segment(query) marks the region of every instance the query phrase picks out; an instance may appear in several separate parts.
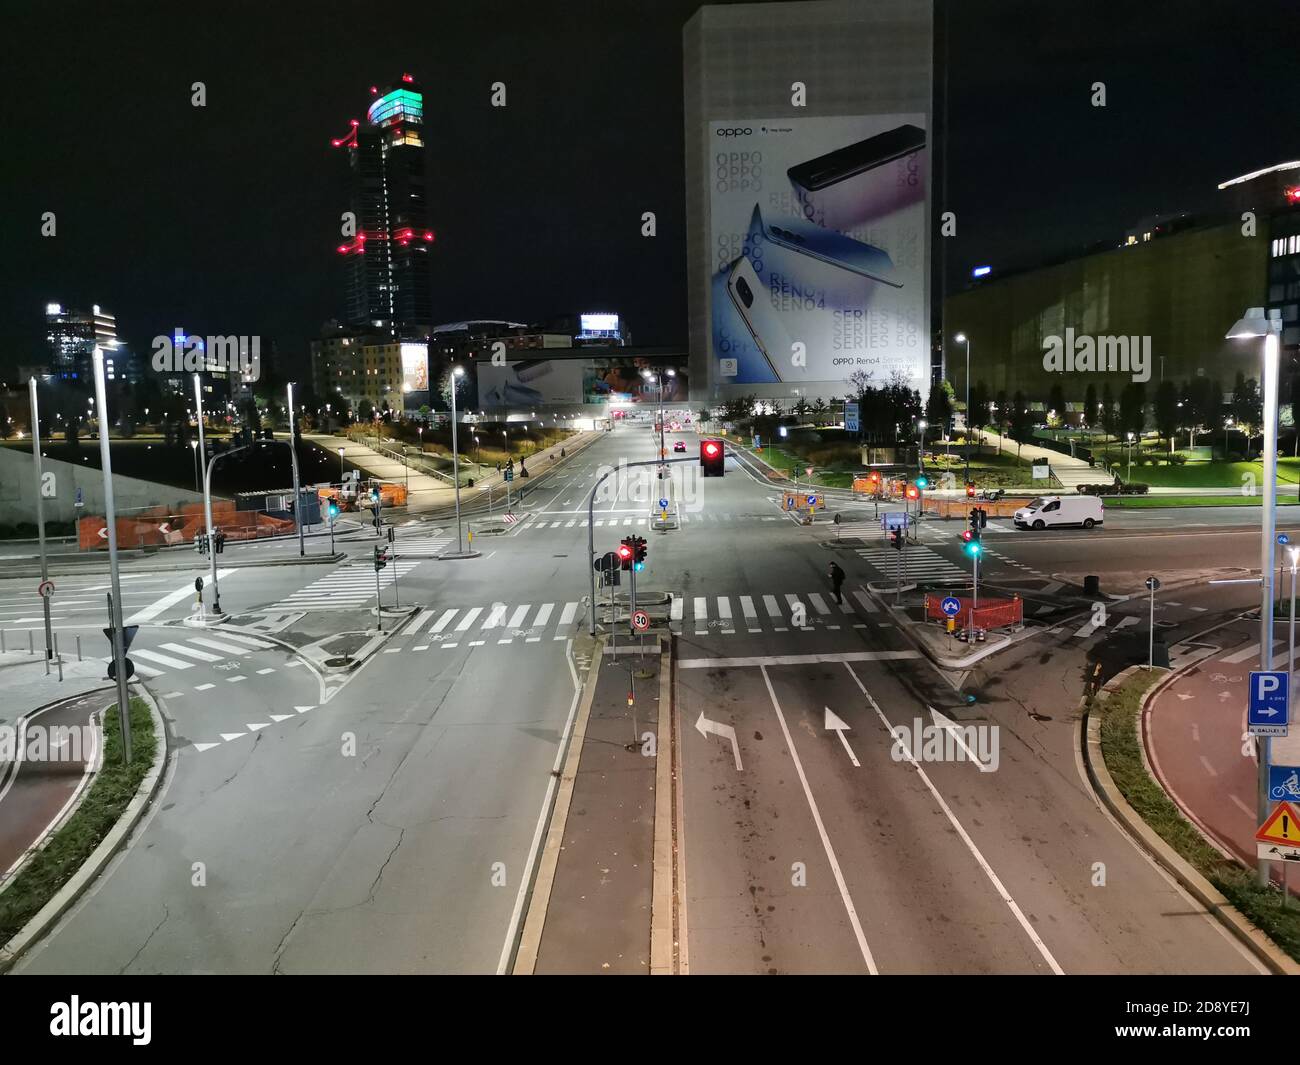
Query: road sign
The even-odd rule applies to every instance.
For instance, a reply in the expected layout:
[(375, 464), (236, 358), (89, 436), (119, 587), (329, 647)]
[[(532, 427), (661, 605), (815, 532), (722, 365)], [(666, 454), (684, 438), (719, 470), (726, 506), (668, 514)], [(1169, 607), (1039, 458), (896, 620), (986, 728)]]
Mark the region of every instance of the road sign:
[(1289, 711), (1288, 686), (1288, 674), (1284, 671), (1250, 671), (1249, 700), (1247, 722), (1249, 732), (1254, 735), (1283, 736), (1288, 735)]
[(54, 594), (55, 586), (51, 580), (44, 580), (38, 586), (38, 595), (43, 598), (49, 598)]
[(881, 526), (882, 530), (888, 530), (892, 528), (899, 527), (905, 528), (909, 525), (910, 515), (903, 512), (887, 512), (881, 516)]
[(666, 510), (670, 502), (665, 498), (661, 498), (658, 502), (659, 508), (662, 510)]
[(808, 495), (806, 498), (806, 505), (810, 507), (814, 507), (817, 503), (818, 496), (814, 495)]
[(848, 432), (859, 432), (859, 404), (856, 402), (845, 402), (844, 407), (844, 414), (845, 430)]
[(1255, 834), (1258, 857), (1279, 860), (1300, 860), (1300, 817), (1297, 813), (1297, 807), (1286, 801), (1282, 801), (1277, 804)]
[(195, 591), (201, 595), (204, 586), (203, 577), (199, 576), (195, 578)]
[(74, 505), (76, 507), (81, 507), (84, 505), (83, 500), (83, 488), (77, 487)]
[(1158, 578), (1151, 576), (1146, 579), (1145, 584), (1146, 588), (1151, 591), (1157, 590), (1161, 587), (1161, 583)]
[[(125, 671), (125, 675), (128, 680), (134, 675), (135, 669), (132, 659), (124, 658)], [(116, 660), (110, 660), (108, 664), (107, 674), (109, 679), (116, 680)]]
[(620, 569), (620, 562), (617, 552), (611, 551), (594, 559), (593, 568), (598, 572), (606, 572)]
[(1300, 767), (1270, 764), (1269, 769), (1269, 798), (1275, 801), (1286, 800), (1294, 802), (1300, 800)]
[(1288, 545), (1291, 541), (1289, 535), (1285, 533), (1279, 533), (1276, 538), (1276, 542), (1280, 545)]
[[(124, 654), (129, 648), (139, 629), (139, 625), (132, 625), (123, 627), (123, 650)], [(103, 628), (102, 631), (111, 643), (113, 639), (113, 628)]]
[(960, 601), (954, 597), (945, 597), (941, 603), (941, 609), (949, 618), (954, 617), (960, 612), (961, 606)]
[(647, 613), (641, 610), (637, 610), (631, 616), (631, 624), (634, 631), (639, 632), (644, 632), (649, 628), (650, 620)]

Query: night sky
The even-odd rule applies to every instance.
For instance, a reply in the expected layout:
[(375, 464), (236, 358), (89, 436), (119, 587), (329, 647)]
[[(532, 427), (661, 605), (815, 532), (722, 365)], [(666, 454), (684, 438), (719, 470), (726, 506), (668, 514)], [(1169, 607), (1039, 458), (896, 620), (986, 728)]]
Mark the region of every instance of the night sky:
[[(344, 162), (328, 142), (365, 113), (370, 87), (411, 71), (424, 88), (431, 203), (435, 320), (487, 317), (529, 321), (588, 309), (624, 313), (638, 345), (686, 344), (681, 28), (700, 0), (364, 3), (221, 3), (199, 12), (177, 3), (7, 4), (0, 80), (5, 106), (0, 217), (0, 369), (43, 360), (42, 311), (47, 301), (112, 310), (126, 339), (145, 354), (151, 337), (179, 326), (198, 334), (261, 334), (292, 367), (321, 323), (342, 310), (336, 255)], [(1291, 0), (1227, 2), (963, 0), (948, 13), (948, 207), (958, 213), (958, 237), (947, 242), (947, 282), (960, 286), (974, 264), (1014, 267), (1120, 235), (1140, 218), (1157, 212), (1214, 207), (1218, 181), (1300, 155), (1295, 96), (1300, 14)], [(936, 125), (941, 124), (944, 90), (943, 4), (937, 16)], [(509, 107), (489, 107), (489, 85), (507, 82)], [(640, 238), (639, 217), (657, 211), (658, 239)], [(58, 237), (40, 237), (40, 214), (57, 212)], [(1092, 82), (1106, 82), (1108, 107), (1089, 106)], [(207, 108), (189, 104), (193, 81), (207, 83)], [(944, 209), (936, 166), (935, 210)]]

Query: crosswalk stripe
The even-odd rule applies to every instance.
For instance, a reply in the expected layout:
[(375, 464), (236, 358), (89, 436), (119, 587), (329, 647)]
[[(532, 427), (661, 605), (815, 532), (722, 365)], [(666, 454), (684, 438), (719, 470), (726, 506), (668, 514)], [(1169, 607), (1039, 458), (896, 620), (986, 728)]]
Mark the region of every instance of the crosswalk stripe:
[[(163, 675), (163, 671), (153, 669), (133, 660), (137, 672), (147, 677), (155, 678)], [(134, 651), (130, 654), (139, 654)]]
[(516, 629), (520, 627), (524, 618), (531, 608), (531, 603), (518, 607), (511, 617), (507, 624), (507, 628)]
[(764, 605), (769, 617), (783, 619), (784, 615), (780, 609), (777, 601), (775, 597), (771, 595), (763, 595)]
[(476, 607), (468, 611), (457, 625), (455, 631), (460, 632), (466, 631), (470, 627), (477, 616), (482, 613), (482, 608)]
[(674, 596), (670, 608), (670, 620), (679, 621), (682, 619), (685, 600), (679, 596)]
[(505, 604), (498, 603), (493, 605), (488, 617), (483, 624), (482, 628), (487, 629), (493, 628), (499, 626), (504, 618), (507, 608)]
[(161, 648), (190, 657), (203, 662), (215, 662), (223, 660), (223, 656), (211, 654), (173, 642), (160, 644)]
[(224, 651), (229, 654), (248, 654), (251, 649), (234, 644), (219, 641), (201, 637), (191, 637), (190, 642), (216, 650)]
[(753, 601), (750, 596), (741, 596), (740, 601), (743, 613), (746, 619), (756, 618), (757, 616)]
[(809, 593), (808, 597), (817, 613), (820, 615), (830, 614), (830, 610), (819, 593)]
[(134, 648), (129, 652), (132, 658), (141, 658), (175, 669), (183, 670), (193, 667), (194, 663), (185, 661), (145, 649)]
[(707, 600), (702, 597), (695, 597), (693, 605), (694, 607), (694, 615), (697, 621), (706, 620), (708, 616), (707, 605)]
[(429, 630), (430, 633), (439, 633), (458, 612), (458, 608), (446, 610)]
[(565, 605), (559, 621), (560, 626), (568, 625), (572, 622), (577, 610), (579, 604), (576, 602), (570, 602)]
[(859, 589), (852, 593), (853, 597), (857, 600), (864, 610), (868, 612), (875, 612), (877, 608), (874, 602), (866, 592)]
[(241, 644), (246, 644), (251, 647), (257, 649), (266, 649), (276, 647), (276, 644), (268, 641), (262, 640), (236, 633), (222, 630), (222, 635), (223, 639), (231, 640)]
[(546, 603), (541, 606), (530, 627), (533, 628), (544, 626), (547, 622), (552, 612), (554, 604), (550, 603)]
[(419, 631), (422, 626), (432, 617), (434, 611), (430, 609), (422, 609), (415, 619), (404, 631), (408, 634), (412, 634)]

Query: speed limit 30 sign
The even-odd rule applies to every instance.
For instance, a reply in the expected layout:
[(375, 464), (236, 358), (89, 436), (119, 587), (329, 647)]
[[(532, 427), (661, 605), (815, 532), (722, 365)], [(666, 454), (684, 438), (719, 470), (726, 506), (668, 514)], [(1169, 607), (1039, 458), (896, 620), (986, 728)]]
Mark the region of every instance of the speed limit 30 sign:
[(38, 586), (38, 595), (43, 598), (49, 598), (53, 596), (55, 589), (53, 581), (47, 579), (42, 581)]
[(644, 611), (638, 610), (631, 614), (631, 625), (634, 631), (639, 632), (644, 632), (648, 630), (650, 623), (649, 615)]

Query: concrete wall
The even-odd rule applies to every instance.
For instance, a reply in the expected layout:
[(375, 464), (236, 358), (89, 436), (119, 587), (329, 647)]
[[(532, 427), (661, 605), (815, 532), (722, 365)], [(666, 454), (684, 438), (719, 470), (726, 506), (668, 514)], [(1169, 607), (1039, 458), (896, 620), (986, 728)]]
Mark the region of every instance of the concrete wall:
[[(54, 496), (43, 498), (46, 521), (73, 521), (76, 517), (104, 514), (102, 470), (44, 457), (42, 461), (43, 474), (53, 474)], [(36, 507), (33, 462), (30, 452), (0, 446), (0, 524), (36, 523)], [(164, 505), (171, 507), (202, 500), (202, 496), (194, 492), (140, 479), (115, 474), (113, 478), (115, 507), (119, 516), (125, 516), (132, 509)], [(82, 490), (83, 508), (75, 508), (78, 487)]]

